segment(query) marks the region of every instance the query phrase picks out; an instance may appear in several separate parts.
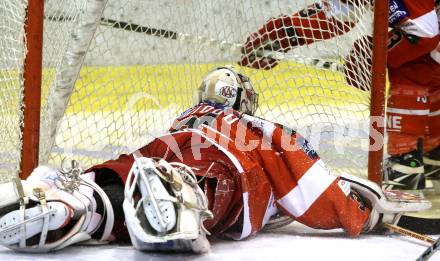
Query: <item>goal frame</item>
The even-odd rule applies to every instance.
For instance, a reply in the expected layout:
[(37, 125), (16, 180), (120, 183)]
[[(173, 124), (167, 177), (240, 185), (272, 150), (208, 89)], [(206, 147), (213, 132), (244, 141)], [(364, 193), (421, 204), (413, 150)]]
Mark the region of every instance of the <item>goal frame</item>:
[[(381, 184), (383, 168), (383, 158), (385, 115), (386, 74), (387, 52), (388, 28), (388, 18), (389, 0), (384, 0), (382, 1), (375, 1), (374, 10), (373, 35), (373, 48), (372, 71), (372, 82), (370, 106), (370, 128), (368, 166), (368, 179), (378, 184)], [(378, 132), (382, 138), (380, 148), (379, 150), (373, 151), (375, 141), (371, 134), (374, 130)]]
[[(26, 15), (25, 31), (26, 35), (26, 44), (27, 52), (24, 64), (24, 94), (23, 107), (22, 146), (20, 166), (20, 177), (24, 179), (29, 176), (33, 169), (38, 166), (40, 130), (42, 63), (44, 9), (44, 0), (29, 0)], [(370, 107), (370, 147), (368, 154), (368, 179), (380, 184), (381, 183), (383, 167), (383, 150), (385, 118), (385, 99), (387, 46), (388, 32), (388, 0), (382, 1), (375, 1), (374, 7), (372, 69), (372, 79)], [(373, 132), (379, 133), (383, 140), (378, 140), (371, 136)], [(381, 142), (379, 150), (372, 150), (377, 146), (376, 142)]]
[(24, 87), (23, 104), (22, 108), (23, 114), (23, 124), (21, 129), (22, 133), (22, 145), (20, 167), (19, 176), (23, 179), (29, 176), (33, 169), (38, 166), (39, 160), (40, 115), (41, 109), (42, 64), (43, 54), (44, 0), (28, 0), (28, 6), (26, 11), (25, 28), (25, 35), (26, 39), (23, 39), (26, 44), (27, 51), (24, 62), (23, 81)]

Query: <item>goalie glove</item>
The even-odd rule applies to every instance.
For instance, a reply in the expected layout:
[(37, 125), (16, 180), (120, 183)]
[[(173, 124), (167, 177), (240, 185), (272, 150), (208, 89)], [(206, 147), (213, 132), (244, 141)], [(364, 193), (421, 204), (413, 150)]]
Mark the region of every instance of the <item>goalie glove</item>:
[(251, 34), (244, 45), (241, 49), (242, 57), (238, 65), (246, 66), (258, 69), (270, 70), (278, 64), (277, 60), (266, 55), (267, 52), (287, 52), (294, 46), (302, 44), (297, 38), (293, 23), (293, 18), (289, 16), (281, 16), (281, 17), (269, 19), (266, 24), (261, 27), (258, 31)]
[(210, 245), (206, 238), (206, 232), (203, 226), (203, 221), (212, 217), (212, 213), (208, 210), (207, 198), (198, 185), (193, 171), (186, 165), (179, 163), (169, 163), (161, 159), (154, 159), (142, 157), (136, 158), (128, 175), (125, 190), (125, 198), (123, 206), (127, 226), (133, 246), (137, 249), (155, 251), (159, 250), (174, 251), (186, 251), (191, 250), (197, 253), (203, 253), (209, 251)]
[[(97, 242), (103, 243), (110, 239), (113, 225), (113, 211), (110, 202), (104, 192), (94, 182), (94, 173), (82, 174), (82, 170), (76, 166), (68, 171), (59, 171), (46, 167), (38, 168), (32, 173), (30, 178), (22, 183), (18, 180), (2, 185), (11, 192), (9, 198), (1, 202), (0, 221), (0, 244), (14, 250), (26, 252), (47, 252), (60, 249), (78, 242), (97, 243), (91, 239), (102, 225), (104, 229)], [(100, 197), (104, 206), (104, 213), (97, 213), (94, 193)]]
[(412, 194), (396, 190), (387, 190), (383, 191), (377, 184), (368, 180), (344, 173), (340, 178), (341, 180), (350, 183), (350, 188), (355, 195), (359, 195), (360, 199), (359, 200), (366, 204), (367, 207), (371, 208), (371, 212), (369, 218), (364, 226), (364, 232), (368, 232), (382, 229), (384, 223), (396, 224), (404, 213), (411, 212), (418, 212), (431, 208), (431, 202)]

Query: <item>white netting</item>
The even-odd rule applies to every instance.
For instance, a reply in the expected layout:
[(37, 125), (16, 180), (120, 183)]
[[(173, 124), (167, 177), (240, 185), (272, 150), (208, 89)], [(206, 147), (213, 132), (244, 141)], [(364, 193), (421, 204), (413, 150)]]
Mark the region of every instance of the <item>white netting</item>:
[[(46, 91), (43, 102), (46, 106), (43, 115), (42, 158), (56, 164), (65, 156), (72, 156), (87, 166), (131, 151), (143, 145), (168, 128), (175, 117), (193, 104), (193, 92), (199, 85), (203, 75), (216, 66), (236, 63), (240, 57), (239, 47), (244, 43), (251, 32), (255, 32), (271, 17), (298, 12), (314, 1), (293, 0), (287, 1), (232, 0), (228, 1), (200, 0), (189, 1), (171, 0), (154, 1), (150, 0), (108, 1), (101, 16), (100, 4), (106, 3), (98, 0), (70, 1), (46, 0), (44, 84)], [(355, 6), (351, 13), (358, 25), (347, 34), (333, 39), (298, 47), (286, 53), (277, 53), (280, 63), (276, 68), (267, 71), (238, 67), (241, 72), (249, 76), (260, 95), (260, 107), (257, 114), (297, 129), (313, 143), (322, 157), (335, 170), (365, 173), (368, 138), (369, 92), (365, 92), (348, 85), (344, 76), (340, 71), (355, 41), (371, 33), (371, 6)], [(360, 85), (369, 87), (370, 72), (364, 67), (353, 74)], [(55, 94), (54, 89), (68, 90), (71, 86), (73, 91), (65, 111), (62, 109), (65, 95)], [(366, 61), (365, 54), (369, 55), (370, 51), (364, 41), (358, 44), (358, 60)], [(151, 36), (151, 28), (178, 32), (171, 37), (163, 31)], [(55, 139), (51, 140), (51, 125), (56, 127)], [(59, 123), (52, 119), (62, 117)]]
[(11, 0), (5, 0), (0, 2), (0, 103), (0, 169), (0, 183), (14, 177), (18, 172), (20, 160), (21, 138), (22, 115), (21, 110), (23, 89), (22, 88), (22, 82), (23, 63), (26, 51), (25, 43), (24, 30), (25, 9), (27, 5), (27, 1)]

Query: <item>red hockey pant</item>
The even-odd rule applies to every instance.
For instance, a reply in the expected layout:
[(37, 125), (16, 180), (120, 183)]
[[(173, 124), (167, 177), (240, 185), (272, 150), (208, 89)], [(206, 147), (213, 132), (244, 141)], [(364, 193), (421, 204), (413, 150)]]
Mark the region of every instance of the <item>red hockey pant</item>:
[(405, 64), (397, 68), (389, 68), (390, 94), (388, 98), (387, 115), (388, 153), (393, 156), (403, 154), (417, 149), (417, 142), (419, 138), (423, 138), (424, 142), (424, 151), (427, 152), (435, 148), (440, 145), (440, 65), (427, 55), (414, 61)]

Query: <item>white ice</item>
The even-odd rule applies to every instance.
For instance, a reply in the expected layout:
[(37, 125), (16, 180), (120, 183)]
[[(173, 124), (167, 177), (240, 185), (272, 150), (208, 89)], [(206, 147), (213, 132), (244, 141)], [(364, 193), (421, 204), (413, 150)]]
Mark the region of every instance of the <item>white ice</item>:
[[(130, 246), (113, 245), (99, 246), (72, 246), (57, 252), (48, 254), (33, 254), (17, 253), (0, 246), (0, 261), (13, 260), (33, 261), (48, 260), (61, 260), (102, 261), (113, 260), (117, 261), (130, 260), (158, 260), (162, 261), (169, 260), (177, 261), (186, 260), (238, 260), (242, 261), (249, 260), (255, 261), (264, 260), (300, 260), (320, 260), (325, 261), (334, 260), (343, 261), (347, 260), (366, 261), (397, 261), (416, 260), (429, 244), (407, 237), (394, 234), (390, 235), (362, 235), (356, 238), (349, 238), (340, 230), (324, 231), (311, 229), (296, 223), (294, 223), (286, 227), (271, 231), (260, 233), (246, 241), (231, 241), (217, 240), (213, 242), (211, 252), (204, 255), (153, 253), (136, 251)], [(440, 260), (440, 251), (431, 257), (430, 261)]]

